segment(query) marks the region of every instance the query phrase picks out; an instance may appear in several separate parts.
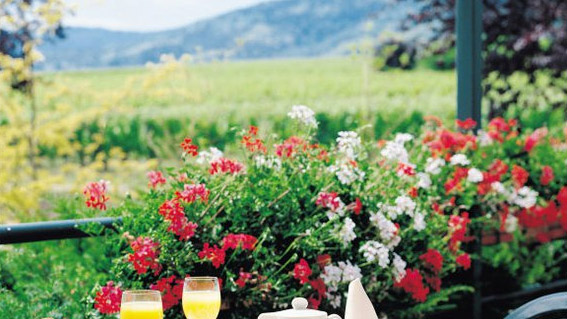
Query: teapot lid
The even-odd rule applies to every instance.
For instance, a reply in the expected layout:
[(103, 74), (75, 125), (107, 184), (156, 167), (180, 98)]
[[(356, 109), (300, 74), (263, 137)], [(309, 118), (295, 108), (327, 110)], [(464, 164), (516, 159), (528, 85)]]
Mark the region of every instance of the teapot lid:
[(307, 309), (308, 303), (307, 299), (303, 298), (294, 298), (292, 301), (292, 305), (293, 309), (284, 310), (279, 312), (273, 313), (276, 317), (278, 319), (327, 319), (327, 313), (323, 311), (315, 310), (311, 309)]

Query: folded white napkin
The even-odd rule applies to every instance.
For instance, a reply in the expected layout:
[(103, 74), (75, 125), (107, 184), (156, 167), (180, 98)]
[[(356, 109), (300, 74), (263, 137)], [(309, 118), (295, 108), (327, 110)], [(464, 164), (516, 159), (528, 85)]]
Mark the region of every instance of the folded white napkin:
[(379, 319), (374, 308), (361, 283), (360, 279), (356, 279), (349, 284), (349, 288), (345, 314), (345, 319)]

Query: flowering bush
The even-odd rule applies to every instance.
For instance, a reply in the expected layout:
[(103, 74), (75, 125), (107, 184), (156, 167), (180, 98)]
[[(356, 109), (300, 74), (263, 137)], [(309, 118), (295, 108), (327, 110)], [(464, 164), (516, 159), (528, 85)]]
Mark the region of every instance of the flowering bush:
[[(549, 241), (547, 229), (557, 224), (567, 231), (567, 177), (565, 170), (565, 136), (553, 135), (545, 129), (523, 133), (515, 122), (497, 118), (476, 136), (471, 130), (477, 125), (471, 120), (459, 122), (460, 131), (449, 130), (434, 118), (428, 118), (422, 135), (396, 134), (392, 140), (363, 142), (359, 132), (340, 132), (335, 145), (328, 148), (318, 145), (313, 137), (317, 122), (312, 111), (304, 106), (295, 106), (289, 116), (297, 121), (297, 134), (281, 141), (252, 127), (240, 133), (243, 155), (238, 159), (226, 157), (219, 149), (200, 150), (190, 137), (182, 141), (183, 163), (181, 168), (149, 173), (149, 190), (139, 199), (130, 198), (107, 212), (124, 217), (122, 235), (109, 240), (123, 251), (123, 256), (115, 260), (108, 279), (113, 281), (94, 288), (89, 315), (95, 317), (116, 312), (120, 289), (150, 288), (162, 291), (168, 318), (183, 318), (179, 302), (185, 276), (212, 275), (221, 278), (223, 305), (225, 318), (252, 318), (264, 311), (288, 307), (292, 298), (302, 296), (308, 297), (311, 307), (331, 310), (344, 308), (348, 281), (360, 277), (379, 311), (398, 317), (410, 317), (434, 310), (457, 292), (471, 291), (470, 287), (446, 279), (450, 273), (466, 271), (472, 266), (467, 244), (475, 240), (473, 229), (508, 232), (517, 242), (526, 240)], [(88, 206), (103, 209), (104, 205), (88, 205), (93, 201), (104, 204), (106, 198), (95, 185), (107, 185), (102, 181), (84, 189)]]

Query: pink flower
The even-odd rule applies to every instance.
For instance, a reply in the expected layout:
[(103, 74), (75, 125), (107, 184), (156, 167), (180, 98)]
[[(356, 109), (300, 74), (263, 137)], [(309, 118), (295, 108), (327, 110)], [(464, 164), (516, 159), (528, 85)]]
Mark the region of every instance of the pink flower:
[(91, 182), (86, 185), (83, 190), (83, 194), (85, 195), (86, 199), (85, 203), (87, 207), (89, 207), (101, 210), (106, 210), (106, 202), (110, 199), (106, 194), (109, 182), (104, 180), (100, 180), (99, 182)]
[(193, 203), (199, 199), (202, 203), (207, 203), (209, 198), (210, 191), (206, 187), (204, 184), (184, 184), (184, 191), (175, 191), (176, 198), (184, 201), (187, 203)]
[(245, 234), (228, 234), (223, 238), (222, 243), (222, 247), (224, 250), (231, 249), (236, 249), (240, 246), (243, 250), (253, 250), (257, 242), (257, 238), (251, 235)]
[(113, 281), (109, 281), (106, 285), (102, 287), (96, 294), (94, 301), (94, 308), (98, 310), (101, 314), (111, 314), (120, 312), (120, 307), (122, 295), (122, 291), (119, 286), (115, 286)]
[(158, 185), (167, 183), (166, 182), (166, 180), (163, 175), (160, 171), (151, 171), (147, 173), (147, 176), (149, 180), (148, 186), (155, 189)]
[(211, 175), (215, 175), (219, 173), (227, 173), (236, 174), (243, 170), (244, 169), (244, 165), (236, 161), (225, 158), (220, 158), (210, 163), (211, 164), (211, 168), (210, 166), (209, 172)]

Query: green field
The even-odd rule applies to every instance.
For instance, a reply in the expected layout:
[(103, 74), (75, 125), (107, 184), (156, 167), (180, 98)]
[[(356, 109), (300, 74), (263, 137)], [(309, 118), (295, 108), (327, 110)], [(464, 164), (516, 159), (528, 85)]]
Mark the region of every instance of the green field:
[[(346, 112), (368, 111), (399, 115), (418, 110), (424, 113), (449, 117), (454, 115), (456, 92), (455, 73), (427, 70), (378, 72), (371, 70), (365, 74), (362, 62), (355, 58), (334, 58), (332, 59), (272, 60), (244, 62), (222, 62), (189, 65), (182, 74), (164, 78), (152, 89), (162, 89), (166, 92), (176, 92), (188, 94), (189, 98), (173, 94), (148, 98), (132, 97), (130, 104), (136, 108), (135, 114), (150, 117), (191, 117), (210, 120), (229, 115), (245, 120), (250, 117), (266, 117), (285, 114), (292, 104), (305, 104), (317, 111), (332, 114)], [(151, 72), (144, 68), (94, 71), (81, 71), (51, 74), (47, 74), (47, 79), (57, 79), (74, 92), (93, 90), (102, 95), (112, 94), (126, 86), (127, 79), (139, 78)], [(80, 108), (97, 106), (92, 100), (82, 100), (76, 107)]]

